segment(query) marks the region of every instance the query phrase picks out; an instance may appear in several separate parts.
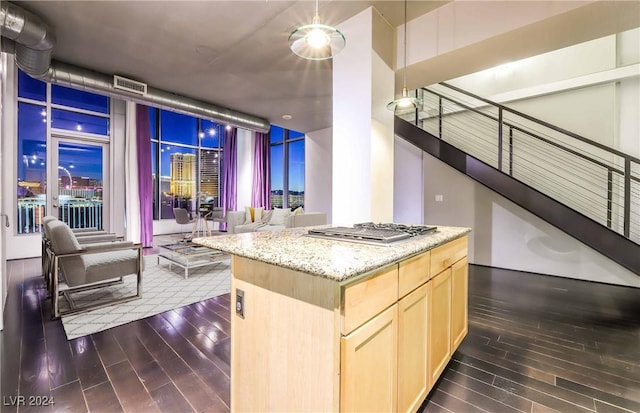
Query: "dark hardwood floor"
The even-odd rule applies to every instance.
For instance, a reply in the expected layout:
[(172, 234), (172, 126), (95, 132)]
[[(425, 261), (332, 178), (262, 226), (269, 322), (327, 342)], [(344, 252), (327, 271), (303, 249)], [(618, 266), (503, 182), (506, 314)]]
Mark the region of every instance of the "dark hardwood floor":
[[(470, 265), (469, 334), (421, 408), (424, 412), (640, 412), (640, 289), (627, 288)], [(89, 336), (67, 341), (60, 321), (51, 321), (49, 304), (45, 299), (38, 258), (8, 262), (10, 287), (5, 314), (5, 329), (0, 335), (2, 390), (1, 412), (51, 411), (90, 412), (152, 412), (229, 411), (229, 367), (229, 295), (218, 297)], [(42, 404), (51, 400), (56, 403), (52, 406), (34, 406), (29, 402)]]

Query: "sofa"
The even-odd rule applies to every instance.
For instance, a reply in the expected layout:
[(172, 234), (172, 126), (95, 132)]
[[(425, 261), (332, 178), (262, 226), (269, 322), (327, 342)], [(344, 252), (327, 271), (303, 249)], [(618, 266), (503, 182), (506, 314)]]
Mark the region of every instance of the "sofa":
[(271, 224), (269, 220), (264, 220), (257, 219), (256, 222), (247, 222), (245, 211), (228, 211), (226, 216), (227, 228), (227, 233), (232, 234), (246, 233), (250, 232), (278, 230), (288, 228), (303, 227), (310, 226), (323, 225), (327, 224), (327, 218), (326, 213), (316, 212), (304, 212), (296, 214), (292, 213), (284, 218), (282, 225), (277, 225)]

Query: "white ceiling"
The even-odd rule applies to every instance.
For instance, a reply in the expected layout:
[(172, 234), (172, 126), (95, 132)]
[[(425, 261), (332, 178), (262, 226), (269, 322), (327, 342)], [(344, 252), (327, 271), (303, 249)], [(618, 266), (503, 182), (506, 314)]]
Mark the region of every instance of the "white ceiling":
[[(108, 74), (117, 74), (147, 83), (153, 87), (267, 119), (272, 123), (305, 133), (332, 126), (332, 61), (307, 61), (289, 51), (287, 39), (293, 29), (312, 20), (315, 6), (313, 1), (282, 1), (278, 0), (236, 1), (20, 1), (15, 3), (37, 15), (50, 25), (57, 38), (53, 59)], [(505, 61), (513, 61), (640, 26), (640, 1), (594, 1), (586, 0), (573, 10), (457, 49), (408, 66), (409, 88), (427, 85), (487, 68)], [(404, 23), (404, 1), (320, 0), (320, 14), (323, 23), (336, 25), (373, 5), (394, 28)], [(409, 0), (408, 21), (440, 7), (450, 1)], [(541, 8), (553, 10), (560, 0), (536, 0)], [(293, 120), (282, 120), (283, 113), (293, 115)], [(397, 72), (396, 88), (402, 84)], [(483, 20), (477, 27), (491, 23)]]
[[(33, 1), (15, 3), (40, 17), (51, 27), (57, 38), (53, 59), (109, 74), (117, 74), (144, 82), (153, 87), (265, 118), (272, 123), (303, 132), (312, 131), (332, 126), (332, 61), (306, 61), (290, 52), (287, 41), (290, 32), (299, 25), (312, 22), (314, 1), (267, 1)], [(323, 23), (334, 25), (373, 5), (395, 28), (404, 22), (403, 1), (324, 1), (320, 3), (320, 16)], [(442, 5), (447, 1), (411, 1), (408, 6), (409, 20)], [(282, 114), (291, 114), (294, 119), (286, 121), (282, 119)]]

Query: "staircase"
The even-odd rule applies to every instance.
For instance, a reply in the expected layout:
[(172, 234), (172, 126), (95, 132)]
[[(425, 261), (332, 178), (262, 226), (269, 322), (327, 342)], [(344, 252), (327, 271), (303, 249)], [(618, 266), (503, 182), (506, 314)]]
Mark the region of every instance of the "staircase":
[(423, 101), (422, 109), (397, 115), (394, 133), (541, 218), (635, 273), (640, 275), (640, 159), (634, 157), (548, 123), (444, 83), (415, 91)]

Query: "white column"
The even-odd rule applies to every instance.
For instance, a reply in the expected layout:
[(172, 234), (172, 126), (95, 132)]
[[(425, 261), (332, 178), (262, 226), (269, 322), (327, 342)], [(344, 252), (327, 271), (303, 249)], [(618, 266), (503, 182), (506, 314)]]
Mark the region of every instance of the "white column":
[(373, 8), (369, 8), (339, 25), (347, 40), (346, 48), (333, 59), (333, 131), (332, 224), (347, 225), (363, 221), (388, 222), (393, 221), (393, 114), (386, 109), (386, 104), (394, 98), (394, 72), (392, 68), (393, 42), (393, 30)]
[(253, 165), (254, 143), (254, 137), (253, 132), (243, 129), (238, 128), (237, 133), (237, 211), (244, 211), (245, 206), (251, 206), (253, 178)]

